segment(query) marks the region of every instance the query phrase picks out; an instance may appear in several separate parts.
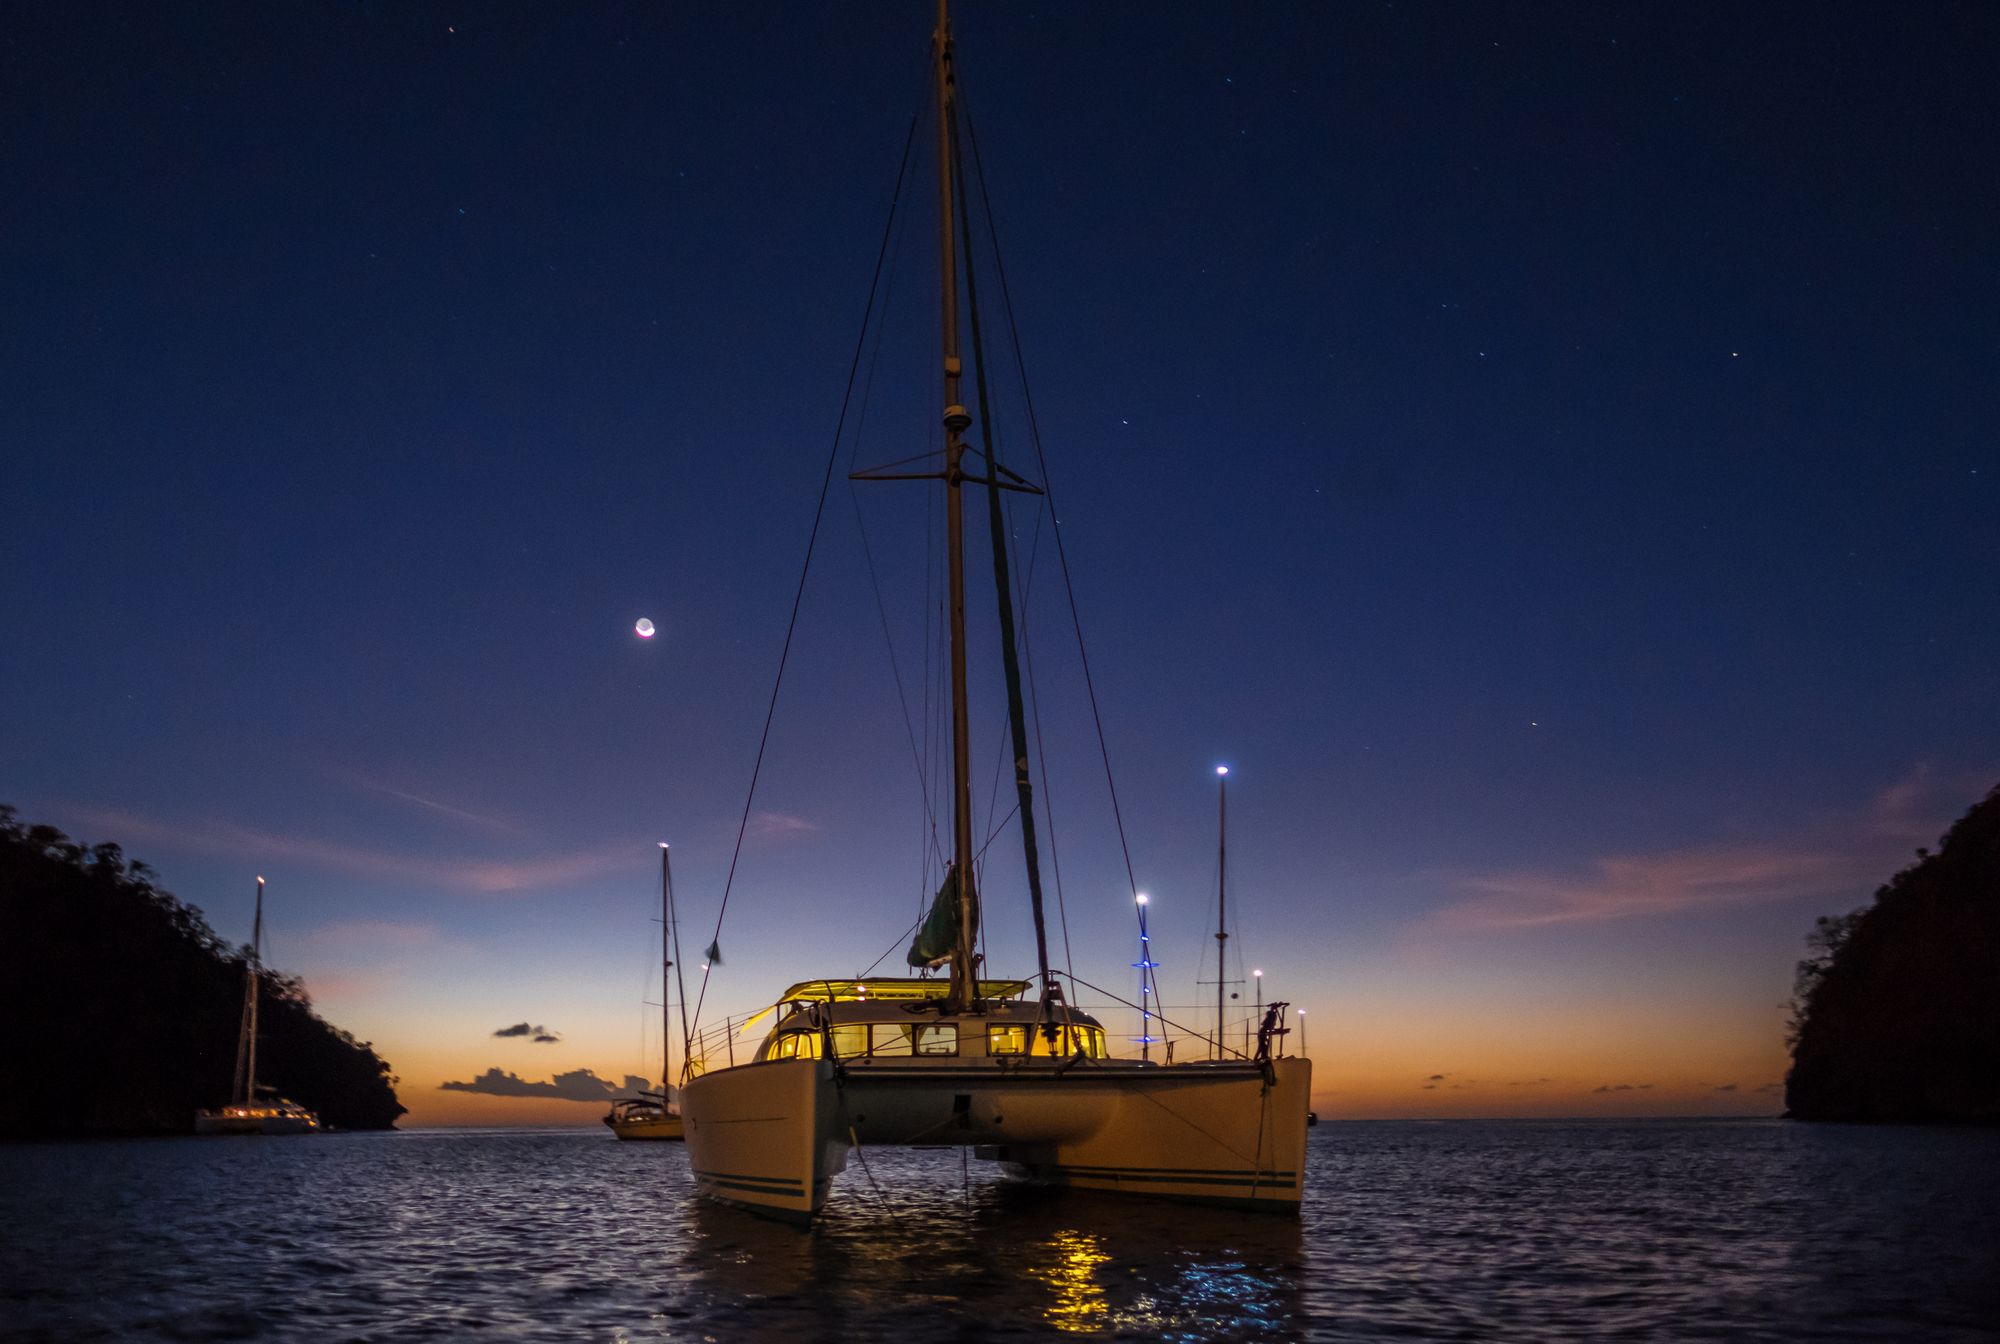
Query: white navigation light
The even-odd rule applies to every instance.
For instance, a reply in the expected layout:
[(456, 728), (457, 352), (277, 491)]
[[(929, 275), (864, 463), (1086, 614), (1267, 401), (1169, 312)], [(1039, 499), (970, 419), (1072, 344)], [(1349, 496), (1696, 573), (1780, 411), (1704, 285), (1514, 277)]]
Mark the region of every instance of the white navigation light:
[(1230, 773), (1228, 765), (1218, 765), (1216, 768), (1216, 774), (1219, 776), (1226, 776)]
[(1143, 906), (1148, 904), (1148, 896), (1144, 893), (1139, 893), (1136, 897), (1137, 904)]

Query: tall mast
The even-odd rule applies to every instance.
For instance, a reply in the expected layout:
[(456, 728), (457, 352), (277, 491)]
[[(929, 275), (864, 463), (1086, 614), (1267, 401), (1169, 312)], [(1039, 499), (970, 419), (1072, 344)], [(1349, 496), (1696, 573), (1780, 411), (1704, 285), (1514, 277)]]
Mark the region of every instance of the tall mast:
[(255, 1103), (256, 1042), (258, 1025), (258, 975), (261, 952), (261, 913), (265, 879), (258, 875), (257, 880), (251, 955), (246, 965), (245, 998), (241, 1022), (236, 1066), (237, 1102), (244, 1107)]
[[(666, 864), (666, 839), (660, 842), (660, 1106), (666, 1106), (666, 1081), (674, 1075), (674, 991), (666, 973), (674, 969), (674, 882)], [(683, 1001), (679, 1008), (685, 1013), (689, 1006)]]
[(1218, 927), (1216, 936), (1218, 943), (1217, 1016), (1215, 1042), (1216, 1057), (1220, 1058), (1223, 1052), (1226, 979), (1226, 943), (1228, 936), (1226, 929), (1226, 790), (1228, 766), (1217, 766), (1219, 791), (1218, 872)]
[[(668, 930), (670, 930), (672, 954), (678, 957), (678, 926), (674, 911), (667, 854), (668, 846), (662, 841), (664, 898), (668, 915)], [(683, 1071), (687, 1069), (691, 1045), (688, 1024), (688, 1008), (683, 972), (677, 970), (675, 979), (678, 990), (683, 1044)], [(667, 932), (663, 932), (663, 957), (667, 951)], [(663, 1093), (667, 1087), (667, 1080), (663, 1079)], [(664, 975), (663, 971), (663, 1000), (665, 996)], [(670, 961), (665, 964), (671, 966), (678, 964)]]
[(962, 460), (966, 447), (963, 436), (972, 419), (961, 402), (962, 363), (959, 355), (956, 258), (953, 234), (955, 192), (952, 147), (955, 119), (953, 58), (947, 0), (938, 0), (937, 27), (933, 38), (936, 88), (943, 396), (946, 437), (944, 471), (947, 496), (946, 541), (948, 556), (950, 660), (953, 736), (953, 842), (958, 904), (957, 945), (953, 953), (948, 1011), (965, 1012), (977, 997), (975, 962), (977, 903), (972, 874), (973, 844), (970, 787), (970, 756), (963, 541)]

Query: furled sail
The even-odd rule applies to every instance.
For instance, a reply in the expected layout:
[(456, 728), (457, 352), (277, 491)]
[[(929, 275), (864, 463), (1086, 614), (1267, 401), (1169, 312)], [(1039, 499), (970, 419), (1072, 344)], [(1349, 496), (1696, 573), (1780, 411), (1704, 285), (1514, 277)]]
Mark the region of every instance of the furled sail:
[(913, 967), (934, 968), (949, 961), (957, 944), (959, 925), (958, 873), (954, 866), (948, 870), (931, 908), (918, 930), (906, 957), (907, 964)]

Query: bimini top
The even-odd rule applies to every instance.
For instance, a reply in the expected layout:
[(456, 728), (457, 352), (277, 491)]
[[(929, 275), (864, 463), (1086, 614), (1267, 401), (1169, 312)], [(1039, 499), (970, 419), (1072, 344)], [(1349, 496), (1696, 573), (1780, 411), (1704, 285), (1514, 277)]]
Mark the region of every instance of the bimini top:
[[(950, 982), (945, 978), (924, 979), (910, 978), (867, 978), (846, 980), (832, 979), (812, 980), (795, 984), (779, 996), (779, 1002), (852, 1002), (856, 1001), (913, 1002), (944, 998), (949, 994)], [(1027, 980), (983, 980), (978, 983), (978, 998), (993, 1000), (1013, 999), (1025, 992), (1029, 985)]]

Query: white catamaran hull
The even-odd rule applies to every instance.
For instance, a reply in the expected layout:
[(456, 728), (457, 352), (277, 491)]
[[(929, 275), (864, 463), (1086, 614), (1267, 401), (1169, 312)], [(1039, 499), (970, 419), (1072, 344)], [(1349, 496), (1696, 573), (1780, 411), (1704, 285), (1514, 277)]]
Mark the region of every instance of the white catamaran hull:
[(1272, 1062), (1270, 1078), (1254, 1063), (1147, 1067), (1122, 1061), (1036, 1061), (1015, 1067), (900, 1065), (878, 1060), (836, 1066), (824, 1060), (772, 1060), (722, 1070), (690, 1081), (682, 1097), (691, 1167), (703, 1195), (783, 1217), (806, 1219), (818, 1211), (852, 1144), (969, 1146), (1031, 1178), (1073, 1186), (1296, 1213), (1303, 1186), (1310, 1061), (1286, 1057)]
[(823, 1205), (832, 1177), (844, 1168), (849, 1143), (846, 1134), (835, 1129), (838, 1107), (833, 1064), (824, 1060), (784, 1059), (745, 1065), (690, 1080), (681, 1091), (681, 1109), (690, 1164), (699, 1191), (716, 1199), (799, 1221), (808, 1220)]

